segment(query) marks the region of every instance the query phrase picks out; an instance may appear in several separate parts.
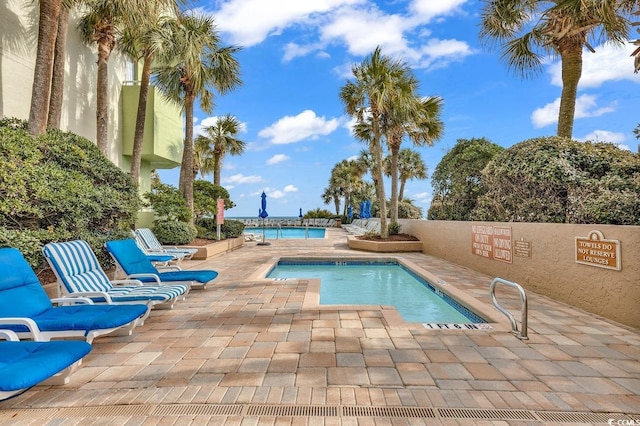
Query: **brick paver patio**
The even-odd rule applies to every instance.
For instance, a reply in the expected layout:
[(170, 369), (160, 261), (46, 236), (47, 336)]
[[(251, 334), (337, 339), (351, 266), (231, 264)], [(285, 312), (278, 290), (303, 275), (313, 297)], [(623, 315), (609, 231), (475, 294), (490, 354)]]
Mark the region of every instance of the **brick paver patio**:
[(508, 321), (491, 306), (488, 288), (492, 277), (416, 252), (393, 255), (430, 272), (449, 290), (463, 293), (499, 322), (486, 330), (435, 330), (403, 322), (391, 307), (317, 307), (312, 296), (318, 287), (314, 280), (264, 280), (255, 275), (276, 259), (285, 256), (382, 256), (349, 250), (343, 229), (330, 229), (325, 240), (276, 240), (266, 247), (247, 242), (241, 249), (209, 260), (188, 262), (188, 268), (214, 268), (221, 274), (206, 291), (194, 290), (172, 310), (157, 310), (130, 336), (99, 338), (67, 386), (38, 386), (15, 398), (0, 403), (0, 424), (214, 424), (219, 425), (296, 424), (484, 424), (605, 423), (609, 418), (640, 425), (640, 332), (529, 292), (529, 340), (521, 341), (508, 331)]

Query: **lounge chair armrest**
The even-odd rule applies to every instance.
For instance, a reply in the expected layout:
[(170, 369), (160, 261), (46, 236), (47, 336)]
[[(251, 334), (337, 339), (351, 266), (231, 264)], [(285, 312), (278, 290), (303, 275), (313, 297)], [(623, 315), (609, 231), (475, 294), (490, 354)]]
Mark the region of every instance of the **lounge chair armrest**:
[(42, 335), (40, 330), (35, 321), (30, 318), (24, 317), (6, 317), (4, 318), (0, 318), (0, 325), (22, 325), (28, 328), (31, 335), (31, 338), (35, 341), (43, 341), (47, 340)]
[(0, 329), (0, 339), (3, 339), (7, 341), (18, 341), (20, 340), (16, 333), (11, 330), (6, 330)]
[(144, 273), (140, 273), (142, 274), (134, 274), (128, 275), (125, 279), (129, 280), (139, 278), (153, 278), (159, 286), (162, 283), (158, 275), (149, 273), (148, 274)]
[[(100, 298), (105, 299), (105, 303), (112, 304), (113, 302), (110, 295), (105, 292), (93, 291), (95, 292), (75, 292), (72, 294), (65, 297), (61, 304), (75, 304), (78, 299), (82, 300), (87, 298), (92, 303), (94, 303), (92, 299), (95, 298)], [(65, 303), (70, 301), (67, 299), (72, 299), (72, 303)]]
[(117, 280), (110, 280), (111, 284), (115, 286), (120, 285), (122, 285), (143, 286), (144, 284), (143, 282), (137, 279), (121, 279)]
[(169, 265), (165, 266), (159, 266), (155, 268), (159, 271), (182, 271), (182, 268), (176, 265)]
[(60, 306), (66, 305), (83, 304), (93, 304), (92, 300), (82, 295), (75, 296), (71, 294), (64, 297), (51, 299), (52, 304)]
[(178, 249), (180, 248), (176, 246), (172, 246), (164, 245), (161, 247), (166, 250), (167, 249)]

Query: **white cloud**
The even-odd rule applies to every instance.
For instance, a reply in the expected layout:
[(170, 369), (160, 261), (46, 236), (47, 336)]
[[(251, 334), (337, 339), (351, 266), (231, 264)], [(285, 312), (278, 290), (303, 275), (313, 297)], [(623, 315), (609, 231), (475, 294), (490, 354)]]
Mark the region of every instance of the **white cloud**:
[[(583, 54), (583, 67), (581, 77), (579, 84), (579, 88), (598, 87), (608, 81), (629, 80), (640, 84), (640, 74), (633, 74), (633, 61), (630, 55), (636, 47), (627, 42), (623, 47), (606, 44), (595, 47), (595, 54), (585, 50)], [(551, 75), (552, 80), (552, 84), (562, 87), (561, 68), (561, 62), (558, 61), (551, 64), (548, 70)]]
[(414, 0), (409, 8), (423, 19), (429, 21), (435, 17), (448, 15), (459, 10), (459, 7), (467, 1), (465, 0)]
[(233, 185), (253, 183), (257, 183), (262, 182), (262, 176), (252, 175), (246, 176), (242, 174), (236, 174), (221, 180), (226, 185)]
[[(197, 120), (194, 118), (194, 137), (197, 137), (199, 135), (204, 135), (205, 133), (203, 130), (203, 128), (215, 125), (220, 117), (216, 116), (211, 116), (203, 119), (200, 123), (196, 125)], [(243, 122), (239, 122), (238, 133), (247, 133), (247, 123)]]
[(266, 164), (269, 165), (274, 165), (288, 160), (290, 157), (284, 154), (276, 154), (267, 160)]
[[(219, 10), (213, 12), (219, 29), (229, 34), (233, 43), (249, 47), (263, 42), (267, 37), (280, 35), (287, 29), (304, 30), (303, 37), (298, 37), (306, 42), (289, 43), (285, 46), (283, 60), (287, 61), (316, 52), (322, 57), (326, 56), (324, 49), (337, 43), (345, 45), (348, 52), (356, 56), (365, 56), (381, 45), (384, 53), (396, 57), (401, 57), (413, 66), (423, 67), (446, 64), (452, 60), (460, 59), (473, 53), (468, 44), (464, 41), (431, 39), (425, 42), (430, 33), (426, 26), (435, 18), (459, 13), (466, 0), (412, 0), (403, 13), (389, 13), (381, 9), (376, 2), (369, 0), (317, 0), (311, 1), (289, 0), (278, 0), (278, 8), (263, 0), (228, 0), (223, 2)], [(419, 46), (411, 46), (407, 38), (408, 34), (416, 32), (421, 34)], [(447, 46), (445, 50), (433, 48)]]
[(420, 192), (422, 193), (418, 193), (411, 195), (405, 195), (406, 198), (410, 198), (417, 202), (425, 204), (430, 204), (432, 200), (432, 196), (431, 193), (427, 192)]
[[(576, 100), (576, 105), (574, 119), (600, 116), (615, 111), (615, 103), (602, 107), (597, 107), (596, 96), (586, 94), (579, 96)], [(537, 109), (532, 113), (531, 118), (532, 122), (536, 128), (544, 127), (551, 124), (557, 123), (561, 98), (557, 98), (554, 102), (547, 104), (543, 107)]]
[(317, 14), (330, 13), (341, 7), (362, 3), (366, 0), (317, 0), (311, 1), (289, 0), (278, 0), (276, 8), (272, 2), (261, 0), (230, 0), (223, 3), (220, 9), (214, 13), (219, 30), (230, 34), (233, 43), (248, 47), (261, 43), (266, 38), (271, 35), (279, 35), (287, 28), (296, 25), (301, 26), (306, 24)]
[(279, 190), (272, 190), (268, 192), (267, 193), (268, 197), (270, 197), (274, 199), (278, 199), (282, 198), (286, 195), (283, 191)]
[(308, 139), (316, 139), (321, 136), (325, 136), (335, 131), (339, 124), (339, 119), (332, 119), (328, 120), (324, 117), (318, 117), (314, 111), (306, 110), (296, 116), (285, 116), (272, 125), (260, 131), (258, 134), (261, 137), (270, 139), (273, 144), (287, 144), (299, 142)]
[(626, 140), (625, 134), (620, 132), (613, 132), (605, 130), (594, 130), (594, 131), (581, 138), (576, 139), (582, 141), (604, 142), (611, 143), (621, 149), (626, 150), (630, 150), (629, 146), (622, 143)]
[(285, 185), (284, 192), (297, 192), (298, 190), (298, 188), (294, 185), (291, 184), (286, 186)]

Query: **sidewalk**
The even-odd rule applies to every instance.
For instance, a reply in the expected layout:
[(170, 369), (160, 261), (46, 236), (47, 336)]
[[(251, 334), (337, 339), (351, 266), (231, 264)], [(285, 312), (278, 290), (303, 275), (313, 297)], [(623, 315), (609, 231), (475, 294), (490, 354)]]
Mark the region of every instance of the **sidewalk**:
[[(331, 228), (324, 240), (271, 240), (268, 247), (249, 242), (240, 249), (214, 259), (187, 262), (189, 268), (214, 268), (221, 274), (205, 291), (194, 290), (172, 310), (153, 311), (144, 326), (135, 329), (133, 336), (97, 338), (93, 349), (65, 387), (35, 387), (19, 397), (0, 403), (0, 424), (268, 424), (287, 425), (310, 424), (394, 424), (605, 424), (610, 418), (640, 425), (640, 333), (529, 292), (529, 340), (521, 341), (508, 332), (508, 321), (491, 306), (488, 287), (492, 277), (418, 253), (384, 256), (348, 250), (345, 231)], [(487, 330), (435, 330), (399, 321), (397, 313), (389, 307), (316, 307), (308, 300), (314, 282), (307, 280), (266, 281), (255, 274), (277, 258), (286, 256), (362, 256), (402, 258), (430, 272), (452, 289), (464, 293), (501, 321)]]

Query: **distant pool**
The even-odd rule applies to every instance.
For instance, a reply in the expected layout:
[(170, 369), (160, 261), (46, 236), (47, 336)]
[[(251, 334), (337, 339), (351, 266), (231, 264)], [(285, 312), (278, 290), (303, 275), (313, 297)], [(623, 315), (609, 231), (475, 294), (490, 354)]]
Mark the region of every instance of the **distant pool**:
[(396, 308), (405, 321), (435, 324), (470, 324), (485, 323), (486, 321), (464, 306), (407, 268), (395, 261), (350, 261), (328, 260), (282, 260), (267, 274), (267, 278), (320, 278), (320, 305), (344, 304), (349, 305), (391, 305)]
[[(266, 239), (293, 239), (316, 238), (325, 238), (325, 228), (320, 228), (290, 227), (265, 227), (264, 230)], [(245, 232), (250, 232), (256, 234), (262, 235), (263, 228), (259, 226), (257, 227), (245, 227)]]

